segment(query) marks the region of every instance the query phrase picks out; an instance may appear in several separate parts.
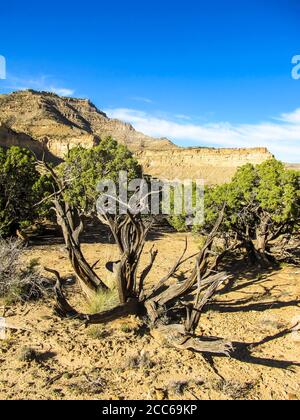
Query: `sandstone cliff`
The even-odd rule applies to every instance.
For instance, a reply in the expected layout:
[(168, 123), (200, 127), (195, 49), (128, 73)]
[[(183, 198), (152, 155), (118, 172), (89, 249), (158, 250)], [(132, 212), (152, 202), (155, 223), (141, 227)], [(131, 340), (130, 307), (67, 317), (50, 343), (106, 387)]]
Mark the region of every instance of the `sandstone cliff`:
[(49, 151), (44, 149), (41, 142), (32, 138), (28, 135), (24, 133), (19, 133), (13, 130), (4, 124), (0, 120), (0, 146), (6, 147), (17, 146), (29, 149), (39, 158), (41, 158), (44, 152), (47, 159), (55, 163), (61, 162), (61, 159), (56, 156)]
[(98, 143), (100, 139), (110, 135), (119, 142), (127, 145), (130, 150), (134, 152), (147, 174), (161, 178), (170, 179), (203, 178), (208, 184), (219, 183), (230, 180), (238, 167), (249, 162), (256, 164), (264, 161), (272, 156), (265, 148), (247, 149), (179, 148), (167, 139), (159, 139), (150, 137), (138, 132), (130, 125), (114, 119), (109, 119), (106, 114), (97, 109), (89, 100), (60, 97), (54, 94), (29, 90), (0, 96), (0, 146), (18, 145), (27, 147), (40, 156), (42, 149), (42, 144), (46, 144), (48, 151), (48, 157), (53, 160), (62, 159), (69, 148), (79, 145), (90, 147)]
[(218, 184), (230, 181), (238, 167), (245, 165), (246, 163), (259, 164), (273, 157), (266, 148), (244, 149), (223, 149), (201, 148), (177, 148), (177, 149), (157, 151), (152, 150), (140, 151), (135, 154), (143, 167), (145, 172), (161, 179), (178, 179), (182, 180), (191, 178), (196, 179), (204, 179), (207, 184)]

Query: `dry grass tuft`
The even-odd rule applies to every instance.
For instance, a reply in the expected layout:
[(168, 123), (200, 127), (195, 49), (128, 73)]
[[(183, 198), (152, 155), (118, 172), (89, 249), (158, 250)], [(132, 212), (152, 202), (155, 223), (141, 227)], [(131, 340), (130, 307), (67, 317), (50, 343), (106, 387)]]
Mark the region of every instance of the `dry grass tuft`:
[(119, 299), (117, 291), (115, 289), (111, 290), (105, 291), (100, 291), (96, 294), (94, 296), (86, 305), (86, 311), (90, 314), (94, 314), (106, 311), (115, 307), (119, 304)]
[(216, 383), (214, 387), (217, 391), (220, 391), (229, 397), (234, 400), (239, 400), (246, 399), (248, 395), (254, 387), (256, 385), (252, 382), (242, 383), (234, 381), (221, 380)]
[(155, 364), (150, 358), (149, 352), (141, 351), (141, 353), (135, 355), (128, 358), (126, 364), (128, 368), (135, 369), (139, 368), (152, 369), (155, 365)]

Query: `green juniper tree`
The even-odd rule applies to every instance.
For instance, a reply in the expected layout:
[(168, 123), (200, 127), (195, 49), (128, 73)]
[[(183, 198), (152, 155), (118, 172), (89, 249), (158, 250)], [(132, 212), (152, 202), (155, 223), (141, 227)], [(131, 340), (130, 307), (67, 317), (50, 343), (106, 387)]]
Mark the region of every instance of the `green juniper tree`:
[(252, 262), (257, 262), (262, 266), (268, 266), (274, 260), (270, 250), (270, 243), (285, 234), (292, 235), (300, 221), (300, 200), (299, 173), (291, 170), (286, 170), (283, 164), (274, 158), (256, 166), (249, 164), (239, 168), (231, 183), (226, 184), (209, 189), (205, 196), (205, 204), (206, 216), (205, 229), (213, 224), (217, 217), (222, 206), (226, 203), (225, 218), (223, 224), (223, 231), (235, 234), (245, 247)]
[(41, 199), (45, 193), (47, 185), (47, 181), (46, 177), (40, 175), (36, 168), (36, 162), (34, 157), (30, 151), (19, 147), (12, 147), (7, 149), (0, 148), (0, 236), (8, 236), (15, 235), (17, 230), (30, 224), (47, 213), (47, 207), (44, 205), (37, 207), (36, 205)]
[(98, 194), (97, 190), (97, 186), (100, 181), (104, 179), (109, 179), (118, 182), (119, 175), (120, 171), (126, 171), (129, 179), (140, 178), (142, 174), (141, 167), (126, 146), (119, 144), (110, 137), (100, 141), (100, 144), (90, 149), (86, 149), (80, 146), (71, 149), (66, 157), (64, 163), (59, 166), (58, 170), (58, 174), (65, 187), (64, 194), (64, 198), (69, 204), (83, 212), (85, 214), (89, 214), (95, 212), (95, 207)]

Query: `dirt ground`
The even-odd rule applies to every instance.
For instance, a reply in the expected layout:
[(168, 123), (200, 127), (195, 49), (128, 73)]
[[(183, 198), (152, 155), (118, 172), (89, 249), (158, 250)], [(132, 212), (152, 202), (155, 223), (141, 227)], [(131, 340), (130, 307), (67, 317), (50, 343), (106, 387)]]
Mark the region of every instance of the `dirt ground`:
[[(285, 266), (279, 270), (262, 273), (253, 271), (236, 273), (235, 280), (221, 291), (207, 309), (201, 320), (201, 330), (206, 335), (227, 338), (235, 343), (236, 351), (231, 358), (219, 357), (210, 358), (187, 351), (182, 353), (174, 349), (164, 347), (154, 340), (138, 319), (131, 317), (101, 326), (84, 327), (80, 322), (73, 320), (62, 320), (53, 314), (52, 300), (15, 305), (8, 309), (6, 315), (6, 324), (18, 329), (6, 329), (6, 339), (0, 341), (0, 399), (170, 399), (207, 400), (216, 399), (283, 399), (292, 400), (300, 398), (300, 331), (287, 334), (283, 331), (296, 325), (300, 320), (300, 267)], [(146, 265), (149, 259), (149, 251), (154, 242), (160, 252), (148, 281), (156, 282), (162, 278), (174, 263), (184, 246), (185, 235), (175, 233), (162, 235), (148, 243), (142, 263)], [(41, 265), (59, 270), (63, 276), (72, 277), (72, 271), (63, 245), (33, 246), (26, 251), (28, 260), (38, 258)], [(111, 281), (110, 276), (104, 267), (106, 261), (117, 259), (118, 255), (113, 245), (104, 243), (99, 245), (85, 244), (83, 248), (90, 262), (100, 259), (99, 272), (104, 279)], [(189, 236), (189, 255), (197, 251), (197, 243)], [(189, 270), (193, 265), (193, 261), (187, 261), (181, 271)], [(69, 292), (71, 296), (77, 291), (76, 286), (71, 286)], [(253, 342), (251, 352), (244, 346)], [(33, 356), (29, 351), (25, 352), (25, 347), (35, 351)]]

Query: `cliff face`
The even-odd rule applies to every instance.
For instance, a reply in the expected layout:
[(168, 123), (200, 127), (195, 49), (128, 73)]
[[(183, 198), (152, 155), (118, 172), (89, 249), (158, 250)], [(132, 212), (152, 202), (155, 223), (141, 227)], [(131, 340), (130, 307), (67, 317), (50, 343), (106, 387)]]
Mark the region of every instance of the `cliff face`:
[(145, 172), (155, 177), (170, 179), (204, 179), (207, 184), (219, 184), (230, 181), (238, 167), (242, 166), (248, 163), (259, 164), (273, 157), (266, 148), (244, 149), (229, 149), (191, 148), (177, 148), (176, 150), (160, 151), (149, 150), (136, 152), (136, 156), (143, 167)]
[(111, 136), (134, 152), (147, 174), (161, 178), (170, 179), (184, 179), (189, 178), (204, 179), (208, 184), (221, 183), (230, 180), (238, 167), (249, 162), (258, 164), (273, 156), (265, 149), (235, 149), (179, 148), (167, 139), (158, 139), (150, 137), (138, 132), (130, 125), (114, 119), (110, 119), (87, 100), (60, 97), (52, 93), (29, 91), (24, 91), (0, 96), (0, 146), (17, 145), (27, 147), (40, 156), (43, 143), (47, 146), (49, 158), (53, 160), (62, 159), (69, 148), (79, 145), (89, 148), (98, 143), (101, 138)]
[(300, 172), (300, 164), (288, 164), (290, 163), (286, 164), (286, 168), (288, 169), (295, 170)]
[(39, 158), (41, 158), (44, 152), (47, 159), (55, 163), (58, 163), (62, 160), (53, 154), (48, 150), (45, 151), (42, 145), (42, 143), (26, 134), (16, 132), (4, 124), (0, 122), (0, 146), (6, 147), (17, 146), (29, 149)]

